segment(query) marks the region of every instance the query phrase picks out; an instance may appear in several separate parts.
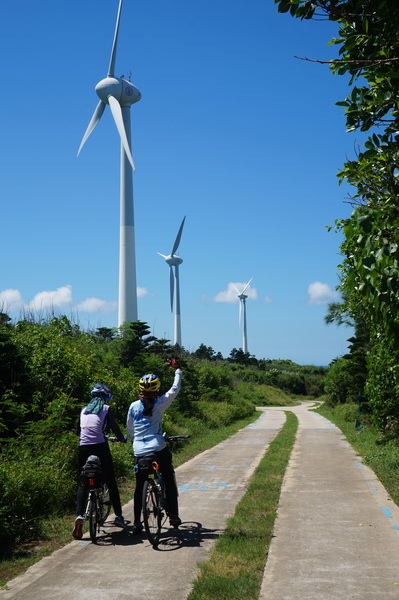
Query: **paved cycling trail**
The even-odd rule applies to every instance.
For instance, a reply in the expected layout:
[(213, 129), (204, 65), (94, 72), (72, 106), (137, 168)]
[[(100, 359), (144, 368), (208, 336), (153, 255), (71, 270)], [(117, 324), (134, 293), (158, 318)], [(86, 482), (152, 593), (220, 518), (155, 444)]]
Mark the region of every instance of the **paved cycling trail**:
[(131, 522), (125, 531), (110, 526), (97, 545), (91, 543), (87, 533), (82, 540), (72, 542), (49, 557), (32, 566), (27, 572), (8, 583), (9, 590), (0, 593), (0, 599), (31, 600), (129, 600), (148, 598), (152, 600), (182, 600), (186, 598), (196, 573), (197, 564), (207, 558), (209, 548), (222, 532), (228, 517), (234, 513), (235, 506), (244, 493), (249, 479), (269, 444), (274, 438), (285, 421), (285, 413), (281, 412), (275, 413), (262, 412), (258, 420), (222, 443), (190, 460), (176, 470), (179, 493), (180, 514), (183, 523), (178, 531), (164, 529), (158, 550), (154, 550), (145, 537), (131, 535), (132, 501), (124, 507), (124, 517)]
[(299, 416), (299, 427), (296, 441), (283, 484), (273, 537), (265, 570), (260, 600), (382, 600), (399, 599), (399, 510), (373, 472), (363, 464), (340, 430), (324, 418), (302, 407), (293, 411)]
[[(198, 562), (205, 560), (214, 541), (222, 532), (226, 521), (244, 492), (251, 474), (285, 420), (285, 410), (293, 411), (299, 418), (298, 435), (283, 484), (274, 534), (266, 566), (259, 600), (382, 600), (399, 599), (399, 510), (370, 469), (363, 465), (340, 431), (324, 418), (310, 411), (312, 403), (303, 403), (300, 407), (266, 408), (256, 422), (214, 448), (203, 453), (177, 469), (182, 525), (178, 533), (165, 529), (158, 550), (154, 550), (145, 539), (109, 526), (98, 545), (91, 544), (87, 534), (82, 541), (75, 541), (36, 564), (25, 573), (9, 583), (9, 589), (0, 593), (1, 600), (82, 600), (92, 597), (98, 600), (135, 600), (150, 597), (154, 600), (184, 600), (190, 591)], [(132, 503), (124, 507), (125, 518), (132, 519)]]

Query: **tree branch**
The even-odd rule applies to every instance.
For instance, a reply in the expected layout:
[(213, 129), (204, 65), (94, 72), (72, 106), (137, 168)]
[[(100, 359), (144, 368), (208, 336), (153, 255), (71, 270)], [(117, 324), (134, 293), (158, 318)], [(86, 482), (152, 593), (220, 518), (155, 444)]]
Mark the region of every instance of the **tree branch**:
[(399, 57), (397, 57), (386, 59), (377, 59), (379, 60), (368, 59), (348, 60), (342, 59), (332, 59), (324, 61), (322, 60), (312, 59), (305, 57), (294, 56), (294, 58), (301, 60), (323, 64), (376, 64), (374, 65), (385, 63), (389, 63), (399, 61)]

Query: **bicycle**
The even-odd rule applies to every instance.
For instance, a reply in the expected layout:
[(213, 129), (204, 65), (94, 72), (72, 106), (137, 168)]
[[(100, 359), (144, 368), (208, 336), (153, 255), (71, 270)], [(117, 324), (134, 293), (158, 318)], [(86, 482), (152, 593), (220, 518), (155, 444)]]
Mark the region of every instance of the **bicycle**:
[[(148, 477), (144, 483), (142, 501), (144, 526), (149, 540), (153, 547), (156, 548), (158, 544), (163, 523), (164, 523), (169, 516), (165, 493), (165, 485), (154, 453), (143, 457), (142, 461), (148, 472)], [(190, 435), (177, 435), (173, 436), (165, 436), (165, 441), (172, 442), (187, 439)]]
[[(95, 544), (97, 540), (97, 536), (108, 517), (111, 509), (111, 502), (108, 487), (104, 480), (99, 457), (93, 455), (93, 467), (88, 469), (85, 474), (83, 483), (89, 490), (87, 503), (85, 512), (83, 516), (89, 523), (90, 540)], [(106, 436), (108, 441), (114, 442), (118, 441), (116, 437), (112, 437)]]

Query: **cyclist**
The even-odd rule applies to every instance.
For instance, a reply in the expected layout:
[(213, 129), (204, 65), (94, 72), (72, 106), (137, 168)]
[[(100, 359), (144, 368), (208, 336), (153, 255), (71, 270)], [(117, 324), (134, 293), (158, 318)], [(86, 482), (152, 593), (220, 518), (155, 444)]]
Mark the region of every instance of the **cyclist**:
[[(106, 402), (112, 398), (111, 391), (107, 385), (100, 383), (91, 386), (91, 400), (88, 405), (82, 408), (76, 432), (79, 436), (78, 459), (80, 473), (88, 457), (94, 455), (99, 457), (115, 514), (114, 525), (124, 527), (125, 523), (123, 518), (120, 497), (115, 477), (112, 457), (105, 433), (106, 428), (110, 428), (120, 442), (126, 442), (127, 438), (123, 435), (110, 407)], [(84, 514), (88, 491), (83, 485), (79, 483), (77, 493), (77, 504), (76, 517), (72, 534), (75, 539), (81, 539), (84, 520)]]
[[(135, 467), (140, 457), (150, 454), (155, 454), (165, 485), (165, 489), (169, 512), (170, 525), (177, 529), (181, 523), (178, 512), (177, 488), (174, 469), (172, 463), (172, 455), (166, 444), (162, 431), (162, 418), (165, 411), (180, 391), (182, 375), (180, 364), (173, 359), (165, 363), (175, 369), (175, 377), (171, 388), (163, 395), (157, 395), (162, 383), (156, 374), (147, 374), (142, 376), (139, 381), (139, 399), (133, 402), (129, 408), (127, 418), (127, 429), (128, 437), (133, 440), (133, 444)], [(142, 492), (146, 477), (136, 468), (136, 486), (134, 496), (134, 518), (133, 533), (140, 533), (143, 528), (141, 521), (142, 503)]]

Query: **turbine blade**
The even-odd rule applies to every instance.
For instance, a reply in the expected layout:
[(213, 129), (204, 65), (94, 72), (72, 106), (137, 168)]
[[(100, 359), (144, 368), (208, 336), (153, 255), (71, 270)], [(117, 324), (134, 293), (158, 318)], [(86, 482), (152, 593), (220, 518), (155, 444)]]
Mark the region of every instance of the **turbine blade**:
[(233, 282), (232, 285), (234, 288), (238, 296), (239, 294), (240, 296), (240, 293), (234, 284)]
[(98, 123), (105, 109), (106, 104), (100, 100), (95, 110), (80, 144), (77, 156), (79, 156), (80, 152), (88, 138)]
[(167, 256), (162, 254), (158, 252), (156, 253), (165, 259), (168, 258)]
[(181, 224), (176, 238), (171, 252), (171, 256), (173, 256), (177, 250), (179, 246), (183, 229), (185, 220), (186, 217), (184, 217)]
[(247, 283), (244, 288), (242, 292), (241, 293), (243, 294), (249, 285), (253, 278), (253, 276)]
[(173, 309), (174, 291), (174, 278), (173, 269), (171, 265), (170, 267), (170, 294), (171, 306), (171, 310), (173, 313)]
[(116, 54), (117, 45), (119, 29), (120, 19), (122, 7), (123, 0), (120, 0), (118, 10), (114, 35), (114, 38), (110, 57), (110, 61), (108, 71), (108, 77), (114, 77)]
[(124, 125), (121, 107), (118, 101), (115, 97), (110, 95), (108, 98), (108, 100), (114, 120), (120, 136), (124, 150), (131, 165), (133, 170), (135, 170), (135, 168), (132, 156), (130, 149), (128, 140)]

